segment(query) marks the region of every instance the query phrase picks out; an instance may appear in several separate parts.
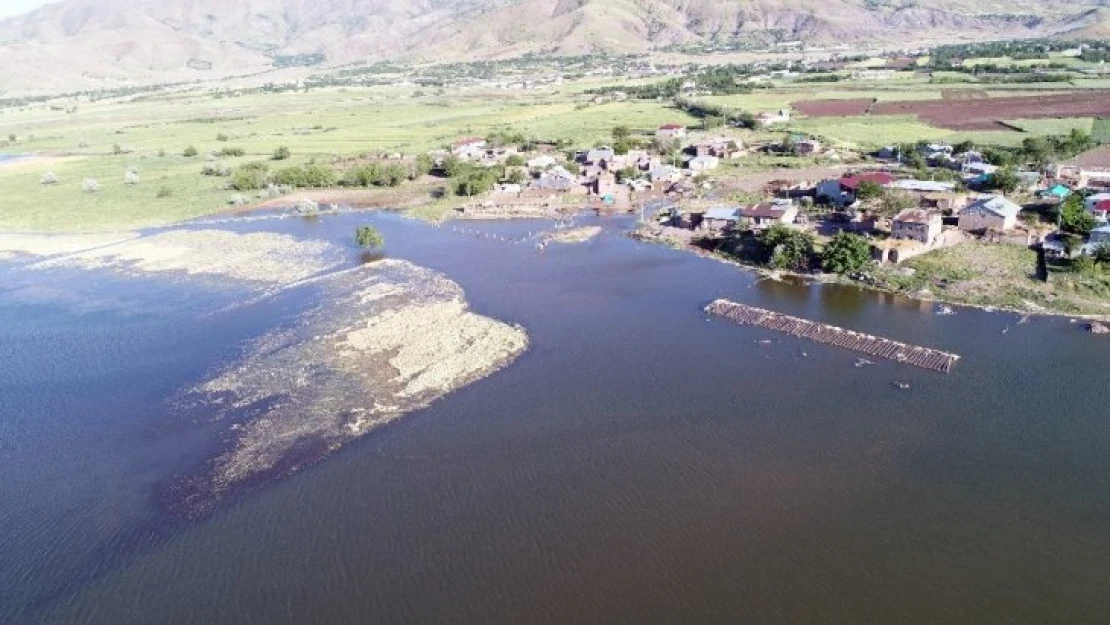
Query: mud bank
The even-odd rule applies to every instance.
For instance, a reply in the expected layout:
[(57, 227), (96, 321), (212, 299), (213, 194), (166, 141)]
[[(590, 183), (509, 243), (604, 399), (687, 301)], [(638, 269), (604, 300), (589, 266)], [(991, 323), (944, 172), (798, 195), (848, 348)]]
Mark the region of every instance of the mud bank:
[(22, 255), (42, 257), (66, 255), (124, 242), (137, 238), (139, 234), (131, 232), (120, 233), (53, 235), (27, 234), (0, 234), (0, 260), (6, 260)]
[(462, 289), (445, 276), (403, 261), (385, 260), (327, 278), (320, 305), (304, 314), (291, 329), (271, 332), (250, 344), (239, 362), (192, 389), (186, 395), (181, 408), (212, 415), (227, 422), (225, 451), (198, 473), (171, 490), (178, 501), (167, 503), (185, 516), (200, 516), (237, 489), (286, 475), (329, 454), (346, 443), (504, 367), (528, 348), (528, 337), (523, 329), (469, 311)]
[(554, 243), (571, 244), (585, 243), (597, 237), (601, 233), (602, 228), (598, 226), (589, 226), (555, 231), (547, 237), (547, 240)]

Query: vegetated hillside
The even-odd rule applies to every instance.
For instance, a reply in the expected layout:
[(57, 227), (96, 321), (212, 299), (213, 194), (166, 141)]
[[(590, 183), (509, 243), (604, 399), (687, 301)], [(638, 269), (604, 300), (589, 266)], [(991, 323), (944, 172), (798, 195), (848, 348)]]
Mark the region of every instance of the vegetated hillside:
[(328, 64), (370, 59), (461, 60), (512, 56), (528, 52), (579, 53), (594, 51), (638, 52), (674, 44), (729, 39), (762, 32), (776, 39), (815, 42), (870, 42), (890, 44), (1047, 35), (1073, 30), (1090, 33), (1106, 27), (1105, 11), (1095, 10), (1110, 0), (997, 0), (989, 4), (965, 0), (473, 0), (128, 0), (69, 0), (0, 22), (0, 88), (27, 90), (115, 86), (132, 82), (191, 80), (263, 71), (278, 66)]

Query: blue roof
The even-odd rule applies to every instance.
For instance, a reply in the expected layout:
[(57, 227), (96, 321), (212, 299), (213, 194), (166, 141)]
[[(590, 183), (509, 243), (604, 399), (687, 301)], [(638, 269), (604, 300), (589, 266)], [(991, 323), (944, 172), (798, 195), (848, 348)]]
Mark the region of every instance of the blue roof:
[(998, 216), (1005, 217), (1015, 217), (1021, 212), (1021, 207), (1002, 196), (989, 196), (973, 203), (963, 210), (966, 211), (985, 210)]
[(739, 208), (719, 207), (714, 207), (707, 210), (704, 216), (705, 219), (727, 220), (738, 219), (739, 215)]

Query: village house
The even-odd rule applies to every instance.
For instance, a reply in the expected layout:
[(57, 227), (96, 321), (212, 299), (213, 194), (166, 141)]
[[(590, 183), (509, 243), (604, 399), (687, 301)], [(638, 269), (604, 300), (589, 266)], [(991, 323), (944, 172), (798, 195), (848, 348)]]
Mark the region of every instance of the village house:
[(1089, 254), (1093, 254), (1098, 247), (1106, 245), (1110, 245), (1110, 225), (1103, 225), (1092, 230), (1090, 234), (1088, 242), (1083, 246), (1083, 252)]
[(789, 122), (791, 118), (791, 112), (787, 109), (783, 109), (776, 111), (768, 111), (760, 112), (757, 116), (757, 120), (760, 125), (766, 126), (785, 123)]
[(956, 183), (908, 179), (894, 181), (886, 187), (911, 194), (916, 197), (921, 208), (945, 211), (956, 210), (964, 207), (967, 202), (966, 195), (955, 193)]
[(605, 169), (609, 169), (614, 160), (615, 154), (614, 150), (610, 147), (604, 146), (587, 151), (584, 158), (584, 163), (589, 166), (596, 166)]
[(1002, 196), (987, 196), (970, 204), (958, 213), (958, 226), (960, 230), (967, 232), (981, 232), (994, 231), (1003, 232), (1013, 229), (1017, 224), (1017, 219), (1021, 207)]
[(686, 164), (688, 169), (689, 169), (693, 172), (701, 172), (716, 169), (720, 163), (720, 159), (713, 156), (696, 156), (689, 159)]
[(526, 162), (527, 167), (532, 170), (540, 170), (555, 166), (558, 162), (558, 160), (555, 156), (545, 154), (534, 157)]
[(679, 140), (686, 137), (687, 130), (685, 126), (678, 124), (666, 124), (658, 128), (656, 132), (656, 138), (662, 141), (672, 141)]
[(798, 216), (798, 210), (791, 200), (776, 199), (772, 201), (762, 203), (740, 210), (740, 215), (746, 224), (754, 230), (761, 230), (777, 224), (793, 224)]
[(725, 160), (739, 158), (743, 155), (743, 148), (740, 141), (732, 139), (720, 138), (698, 142), (691, 146), (691, 150), (695, 156), (710, 156)]
[(815, 139), (805, 139), (800, 141), (794, 142), (793, 147), (796, 156), (807, 156), (814, 155), (820, 152), (821, 149), (821, 145), (819, 141)]
[(661, 165), (652, 169), (649, 173), (652, 183), (660, 182), (665, 183), (674, 183), (684, 178), (681, 170), (669, 165)]
[(1082, 188), (1093, 189), (1097, 191), (1110, 190), (1110, 146), (1101, 146), (1082, 154), (1068, 162), (1056, 164), (1049, 167), (1047, 173), (1049, 177), (1055, 181), (1077, 189)]
[(735, 229), (740, 219), (740, 209), (732, 207), (714, 207), (707, 210), (703, 217), (701, 226), (703, 230), (720, 235), (725, 234)]
[(922, 209), (908, 209), (900, 213), (892, 220), (891, 235), (893, 239), (916, 241), (926, 245), (931, 245), (941, 233), (943, 225), (941, 215)]
[(886, 172), (866, 172), (859, 174), (845, 177), (835, 180), (827, 180), (818, 184), (815, 190), (815, 197), (818, 202), (824, 202), (839, 207), (850, 206), (856, 202), (856, 193), (860, 185), (868, 181), (883, 187), (889, 186), (894, 180), (892, 175)]
[(469, 137), (454, 142), (451, 152), (455, 157), (464, 160), (478, 160), (484, 157), (486, 150), (487, 142), (484, 138), (476, 137)]
[(660, 157), (649, 154), (647, 150), (631, 150), (623, 155), (614, 155), (610, 165), (610, 169), (617, 170), (630, 167), (640, 171), (646, 172), (657, 166), (661, 163)]

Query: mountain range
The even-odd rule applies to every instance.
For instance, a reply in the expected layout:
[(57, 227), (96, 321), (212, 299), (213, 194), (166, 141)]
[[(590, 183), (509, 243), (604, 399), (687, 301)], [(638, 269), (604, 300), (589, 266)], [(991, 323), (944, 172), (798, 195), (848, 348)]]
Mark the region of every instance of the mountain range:
[(256, 73), (305, 58), (328, 65), (381, 59), (412, 61), (469, 60), (512, 57), (525, 53), (574, 54), (593, 52), (645, 52), (672, 45), (721, 41), (762, 33), (817, 44), (829, 43), (896, 46), (1043, 36), (1106, 37), (1110, 32), (1110, 0), (662, 0), (68, 0), (0, 21), (0, 89), (16, 91), (70, 90), (159, 81), (184, 81)]

